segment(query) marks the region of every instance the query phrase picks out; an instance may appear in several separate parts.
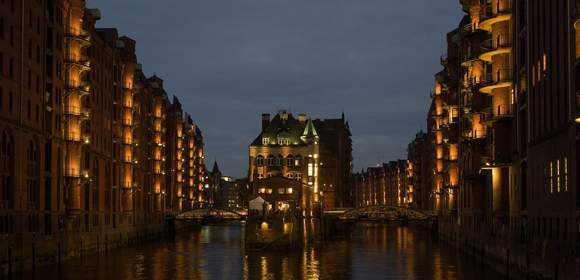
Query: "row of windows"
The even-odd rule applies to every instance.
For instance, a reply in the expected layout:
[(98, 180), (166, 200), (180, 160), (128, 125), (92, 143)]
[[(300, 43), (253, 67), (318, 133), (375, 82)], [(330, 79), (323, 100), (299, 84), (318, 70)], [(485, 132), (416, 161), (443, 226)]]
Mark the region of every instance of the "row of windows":
[(284, 157), (280, 155), (276, 157), (275, 157), (271, 155), (266, 158), (262, 157), (264, 156), (258, 155), (255, 160), (255, 164), (258, 166), (265, 166), (263, 165), (272, 166), (300, 166), (304, 163), (301, 156), (297, 156), (295, 157), (291, 155)]
[(568, 162), (567, 157), (562, 158), (564, 159), (559, 159), (551, 161), (545, 165), (544, 174), (544, 185), (547, 190), (549, 190), (550, 194), (568, 191)]
[[(268, 177), (273, 177), (280, 173), (274, 172), (273, 172), (266, 174), (264, 172), (264, 168), (262, 167), (258, 167), (257, 170), (257, 177), (258, 179), (262, 179)], [(302, 179), (302, 173), (298, 172), (290, 172), (286, 174), (286, 177), (294, 180), (301, 181)]]
[[(280, 194), (293, 194), (293, 188), (277, 188), (277, 193)], [(263, 187), (258, 189), (258, 193), (261, 194), (272, 194), (274, 189), (270, 188)]]
[(282, 137), (278, 137), (276, 142), (275, 140), (267, 137), (263, 137), (265, 138), (262, 138), (262, 144), (264, 145), (268, 145), (277, 143), (279, 145), (287, 146), (291, 144), (291, 140), (288, 138)]

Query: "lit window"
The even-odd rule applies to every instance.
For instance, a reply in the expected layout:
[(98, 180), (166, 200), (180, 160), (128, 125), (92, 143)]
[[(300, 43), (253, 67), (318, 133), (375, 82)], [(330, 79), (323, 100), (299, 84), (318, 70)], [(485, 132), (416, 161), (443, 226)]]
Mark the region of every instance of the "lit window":
[(266, 137), (262, 138), (262, 144), (265, 145), (269, 145), (270, 143), (270, 139)]
[(293, 188), (287, 188), (286, 191), (287, 194), (292, 194), (293, 192)]
[(300, 156), (297, 156), (295, 159), (295, 165), (297, 166), (301, 166), (302, 164), (302, 160)]
[(544, 73), (546, 73), (548, 69), (547, 68), (547, 56), (545, 52), (543, 55), (542, 68)]
[(557, 192), (559, 192), (561, 191), (560, 186), (560, 161), (559, 158), (556, 162), (556, 172), (557, 188)]
[(564, 187), (564, 191), (568, 191), (568, 166), (567, 157), (564, 157), (563, 165), (564, 163), (563, 171), (564, 181), (563, 185)]
[(271, 188), (267, 188), (266, 191), (267, 194), (272, 194), (272, 189)]
[(259, 188), (258, 193), (262, 194), (266, 193), (266, 188)]
[(284, 188), (278, 188), (278, 194), (285, 194), (286, 193), (286, 189)]
[(288, 138), (281, 137), (279, 138), (278, 139), (278, 144), (281, 145), (290, 145), (290, 139)]

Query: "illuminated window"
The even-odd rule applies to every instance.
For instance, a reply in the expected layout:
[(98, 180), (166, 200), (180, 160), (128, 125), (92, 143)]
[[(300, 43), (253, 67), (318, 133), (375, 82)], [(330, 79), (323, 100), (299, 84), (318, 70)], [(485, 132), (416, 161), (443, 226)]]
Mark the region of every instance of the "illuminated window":
[(542, 65), (542, 69), (545, 75), (546, 74), (548, 70), (548, 66), (547, 63), (548, 65), (547, 57), (546, 53), (543, 54)]
[(286, 191), (287, 194), (292, 194), (293, 192), (293, 188), (287, 188)]
[(262, 144), (265, 145), (269, 145), (270, 143), (270, 139), (266, 137), (262, 138)]
[(289, 138), (281, 137), (279, 137), (278, 140), (278, 144), (281, 145), (290, 145), (291, 142)]
[(303, 180), (302, 179), (302, 173), (295, 173), (295, 179), (299, 181)]
[(266, 193), (266, 188), (259, 188), (258, 191), (258, 193), (262, 194)]
[(564, 191), (568, 191), (568, 164), (567, 157), (564, 157), (563, 164), (563, 187)]
[(559, 192), (561, 191), (560, 186), (560, 168), (560, 162), (559, 158), (556, 162), (556, 172), (557, 188), (557, 192)]
[(286, 192), (286, 188), (278, 188), (278, 194), (285, 194)]
[(295, 159), (295, 165), (297, 166), (301, 166), (302, 164), (302, 160), (301, 156), (296, 156)]
[(271, 188), (267, 188), (266, 191), (267, 194), (272, 194), (272, 189)]
[(314, 170), (313, 165), (312, 163), (308, 163), (308, 176), (313, 176)]

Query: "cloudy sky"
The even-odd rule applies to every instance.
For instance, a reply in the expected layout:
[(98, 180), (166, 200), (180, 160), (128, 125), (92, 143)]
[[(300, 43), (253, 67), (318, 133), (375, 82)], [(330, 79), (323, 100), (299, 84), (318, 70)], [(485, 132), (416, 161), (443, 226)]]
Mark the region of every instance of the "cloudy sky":
[(418, 130), (425, 127), (425, 120), (434, 73), (440, 70), (439, 59), (445, 48), (445, 34), (456, 27), (462, 15), (459, 0), (87, 0), (87, 7), (101, 9), (102, 18), (98, 27), (116, 27), (120, 33), (137, 40), (138, 58), (146, 74), (156, 74), (164, 79), (167, 92), (176, 95), (204, 132), (206, 147), (206, 164), (211, 165), (216, 158), (224, 174), (242, 178), (246, 174), (248, 144), (259, 134), (261, 113), (288, 109), (296, 114), (305, 112), (316, 118), (338, 118), (343, 110), (350, 123), (353, 139), (355, 170), (405, 156), (407, 144)]

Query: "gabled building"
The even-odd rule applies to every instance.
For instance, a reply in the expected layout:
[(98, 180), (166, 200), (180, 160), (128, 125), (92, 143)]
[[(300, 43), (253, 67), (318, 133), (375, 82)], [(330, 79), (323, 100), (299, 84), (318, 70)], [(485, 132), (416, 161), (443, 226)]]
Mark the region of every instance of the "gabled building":
[[(320, 160), (320, 139), (312, 120), (303, 113), (296, 118), (290, 113), (282, 110), (271, 119), (269, 114), (262, 114), (262, 129), (259, 135), (249, 146), (249, 183), (252, 189), (253, 197), (260, 196), (271, 204), (272, 210), (279, 210), (288, 209), (289, 205), (293, 205), (295, 210), (305, 216), (319, 215), (323, 193), (320, 188), (319, 176)], [(271, 182), (273, 185), (264, 185), (264, 182)], [(288, 201), (283, 200), (280, 196), (287, 197)], [(301, 194), (297, 199), (296, 194)]]

